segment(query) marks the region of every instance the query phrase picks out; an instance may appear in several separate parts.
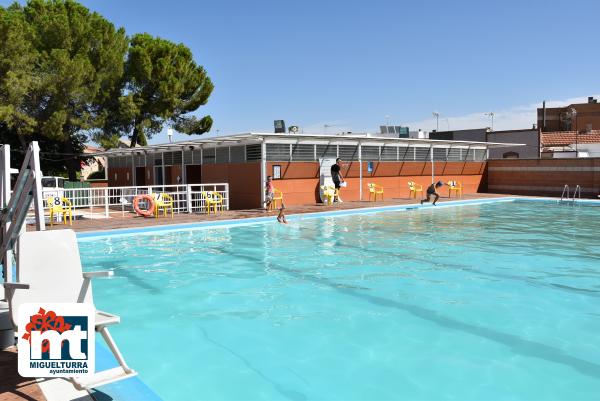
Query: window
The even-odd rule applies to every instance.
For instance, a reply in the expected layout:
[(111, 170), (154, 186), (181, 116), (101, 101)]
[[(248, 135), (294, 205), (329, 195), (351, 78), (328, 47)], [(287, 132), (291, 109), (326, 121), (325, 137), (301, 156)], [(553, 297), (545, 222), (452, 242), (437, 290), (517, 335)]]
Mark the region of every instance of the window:
[(519, 153), (512, 151), (507, 152), (503, 153), (503, 158), (510, 159), (515, 159), (519, 158)]

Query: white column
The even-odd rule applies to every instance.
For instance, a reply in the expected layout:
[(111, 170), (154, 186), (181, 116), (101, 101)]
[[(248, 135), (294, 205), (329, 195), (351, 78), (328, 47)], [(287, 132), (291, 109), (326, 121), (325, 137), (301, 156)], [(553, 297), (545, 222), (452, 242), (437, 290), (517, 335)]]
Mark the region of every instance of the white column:
[(363, 201), (363, 177), (362, 156), (362, 147), (360, 143), (358, 145), (358, 151), (359, 171), (359, 200)]
[(131, 169), (132, 179), (131, 181), (133, 186), (137, 185), (136, 184), (136, 173), (135, 175), (136, 170), (135, 153), (132, 153), (132, 167)]
[(266, 143), (264, 138), (262, 139), (261, 148), (261, 183), (260, 187), (261, 195), (261, 205), (264, 205), (265, 201), (266, 201), (264, 188), (266, 181), (267, 172), (266, 151)]
[(430, 148), (430, 153), (431, 169), (432, 183), (436, 182), (435, 181), (434, 166), (433, 148), (433, 145), (431, 145)]
[(191, 186), (190, 184), (186, 184), (186, 200), (188, 213), (192, 213), (192, 195)]
[(109, 189), (110, 188), (106, 187), (104, 189), (103, 187), (104, 193), (105, 212), (105, 217), (108, 218), (109, 216), (109, 198), (108, 193)]
[(186, 174), (185, 167), (185, 151), (183, 146), (181, 152), (182, 153), (181, 170), (181, 176), (180, 174), (181, 180), (181, 184), (187, 184)]

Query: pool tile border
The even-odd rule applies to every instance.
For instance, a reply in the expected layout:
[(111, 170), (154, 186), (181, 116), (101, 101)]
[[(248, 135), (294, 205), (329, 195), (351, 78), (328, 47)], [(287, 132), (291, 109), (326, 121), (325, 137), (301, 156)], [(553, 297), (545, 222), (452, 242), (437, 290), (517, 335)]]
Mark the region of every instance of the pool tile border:
[[(198, 229), (233, 226), (240, 226), (275, 222), (274, 216), (248, 218), (178, 224), (135, 228), (130, 228), (95, 231), (77, 233), (77, 237), (80, 242), (84, 242), (88, 240), (112, 237), (149, 234), (153, 235), (168, 232), (198, 230)], [(346, 216), (360, 214), (368, 214), (392, 211), (417, 210), (434, 210), (451, 207), (503, 202), (510, 202), (523, 198), (509, 197), (499, 197), (493, 198), (466, 200), (449, 201), (441, 203), (435, 206), (414, 204), (395, 205), (339, 210), (305, 213), (299, 213), (287, 216), (288, 221), (293, 221), (326, 217)]]

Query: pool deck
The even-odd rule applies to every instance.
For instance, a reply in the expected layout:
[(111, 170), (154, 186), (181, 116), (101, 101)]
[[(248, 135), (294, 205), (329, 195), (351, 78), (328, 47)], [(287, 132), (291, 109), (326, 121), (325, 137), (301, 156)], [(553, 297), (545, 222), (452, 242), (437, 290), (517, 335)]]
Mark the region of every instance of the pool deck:
[(19, 375), (17, 371), (17, 354), (15, 346), (4, 350), (0, 350), (0, 400), (5, 401), (19, 401), (28, 400), (45, 401), (46, 399), (41, 389), (34, 378), (24, 378)]
[[(132, 213), (127, 213), (123, 216), (119, 214), (114, 215), (107, 219), (85, 219), (75, 220), (72, 226), (60, 224), (46, 225), (46, 229), (58, 229), (71, 228), (77, 232), (103, 231), (117, 229), (151, 227), (150, 226), (195, 223), (224, 220), (232, 220), (270, 216), (277, 217), (278, 211), (267, 212), (262, 209), (248, 209), (246, 210), (236, 210), (224, 211), (217, 214), (200, 214), (196, 213), (190, 214), (184, 213), (175, 215), (172, 217), (146, 218), (138, 216)], [(286, 208), (286, 215), (321, 212), (388, 206), (419, 204), (419, 200), (404, 198), (394, 198), (387, 200), (374, 202), (364, 201), (350, 201), (332, 205), (316, 204), (297, 206), (290, 206)], [(509, 195), (484, 193), (466, 194), (460, 199), (465, 200), (485, 199), (501, 197), (509, 197)], [(441, 197), (437, 203), (441, 203), (458, 199), (454, 198)], [(34, 230), (34, 226), (30, 225), (27, 230)]]

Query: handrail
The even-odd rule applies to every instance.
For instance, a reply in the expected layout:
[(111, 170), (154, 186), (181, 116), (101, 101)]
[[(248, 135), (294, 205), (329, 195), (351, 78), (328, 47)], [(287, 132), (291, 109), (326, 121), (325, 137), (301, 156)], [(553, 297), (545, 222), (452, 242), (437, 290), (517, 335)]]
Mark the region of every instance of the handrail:
[[(11, 280), (12, 272), (12, 265), (10, 252), (13, 248), (18, 237), (23, 230), (27, 214), (30, 207), (33, 201), (36, 220), (36, 229), (39, 231), (45, 230), (44, 212), (42, 196), (42, 187), (41, 183), (42, 175), (39, 158), (39, 146), (36, 140), (29, 145), (29, 146), (8, 203), (3, 211), (0, 221), (0, 233), (2, 237), (0, 244), (0, 257), (3, 263), (3, 269), (4, 277), (7, 282)], [(10, 187), (10, 182), (2, 182), (2, 188)], [(3, 168), (5, 169), (9, 164), (5, 162)], [(3, 180), (6, 175), (2, 174)]]
[(574, 205), (576, 199), (576, 195), (580, 201), (581, 197), (581, 189), (580, 185), (577, 185), (573, 193), (573, 196), (572, 201)]
[(565, 191), (566, 193), (566, 198), (568, 199), (570, 198), (570, 194), (569, 185), (567, 184), (565, 184), (562, 192), (560, 202), (562, 202), (565, 196)]

